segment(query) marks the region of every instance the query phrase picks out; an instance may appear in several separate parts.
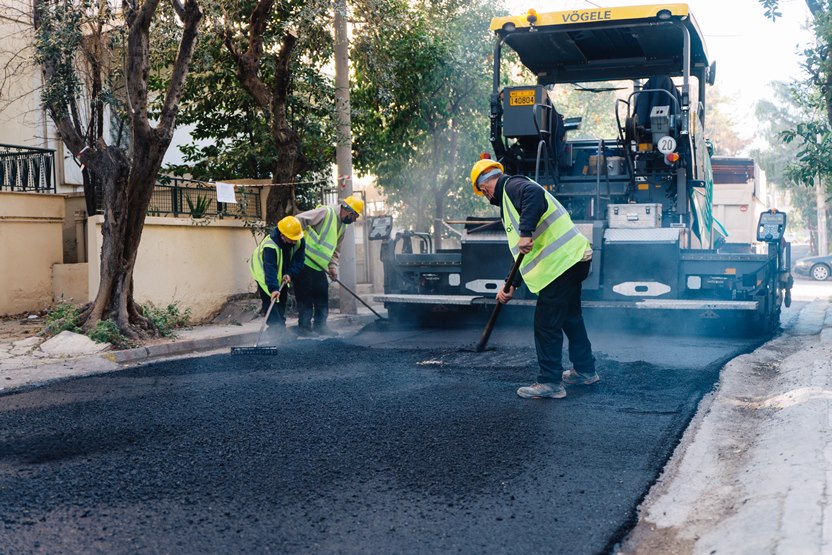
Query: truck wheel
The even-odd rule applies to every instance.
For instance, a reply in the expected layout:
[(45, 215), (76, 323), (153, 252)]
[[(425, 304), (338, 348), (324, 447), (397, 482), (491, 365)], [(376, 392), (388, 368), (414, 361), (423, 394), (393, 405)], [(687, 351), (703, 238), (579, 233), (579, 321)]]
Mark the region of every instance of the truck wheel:
[(810, 271), (810, 274), (814, 280), (820, 281), (824, 281), (829, 278), (830, 272), (830, 268), (826, 265), (822, 263), (813, 265)]

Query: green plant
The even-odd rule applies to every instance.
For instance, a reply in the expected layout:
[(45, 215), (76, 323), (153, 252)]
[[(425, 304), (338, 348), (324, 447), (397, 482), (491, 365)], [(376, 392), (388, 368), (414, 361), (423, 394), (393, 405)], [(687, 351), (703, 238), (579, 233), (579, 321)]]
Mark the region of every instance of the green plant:
[(142, 312), (155, 326), (163, 337), (170, 337), (175, 335), (173, 330), (187, 325), (191, 315), (191, 309), (180, 310), (177, 302), (166, 305), (168, 306), (164, 308), (159, 308), (151, 303), (146, 303), (141, 305)]
[(209, 208), (211, 201), (207, 194), (197, 194), (196, 199), (193, 201), (190, 195), (186, 195), (186, 202), (188, 206), (191, 217), (195, 219), (203, 218)]
[(88, 337), (99, 343), (109, 343), (117, 347), (125, 347), (129, 346), (129, 341), (121, 332), (116, 323), (112, 320), (99, 320), (94, 327), (94, 328), (87, 332)]
[(80, 325), (80, 308), (73, 305), (69, 302), (65, 301), (60, 301), (49, 310), (46, 316), (45, 325), (39, 334), (49, 336), (55, 335), (63, 331), (81, 332)]

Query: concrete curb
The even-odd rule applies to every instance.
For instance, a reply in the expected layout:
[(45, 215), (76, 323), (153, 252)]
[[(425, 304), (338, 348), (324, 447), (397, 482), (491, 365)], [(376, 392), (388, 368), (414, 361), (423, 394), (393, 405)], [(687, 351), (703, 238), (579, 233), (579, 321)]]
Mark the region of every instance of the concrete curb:
[(240, 334), (181, 341), (160, 344), (119, 351), (113, 351), (101, 354), (105, 358), (116, 363), (129, 363), (157, 357), (178, 355), (207, 350), (220, 349), (220, 348), (238, 346), (256, 342), (260, 332), (245, 332)]
[[(251, 332), (242, 332), (235, 334), (189, 340), (175, 341), (125, 350), (104, 352), (100, 356), (112, 362), (119, 363), (131, 363), (159, 357), (182, 355), (188, 353), (240, 346), (253, 345), (258, 339), (259, 331)], [(378, 318), (372, 314), (358, 314), (356, 315), (345, 315), (331, 320), (332, 328), (341, 329), (369, 324)]]

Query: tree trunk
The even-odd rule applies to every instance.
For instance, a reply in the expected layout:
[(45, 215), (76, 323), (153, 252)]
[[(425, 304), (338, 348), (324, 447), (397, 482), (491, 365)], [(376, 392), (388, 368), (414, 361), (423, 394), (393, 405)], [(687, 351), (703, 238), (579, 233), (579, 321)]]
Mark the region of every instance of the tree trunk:
[[(146, 0), (138, 4), (125, 2), (123, 15), (128, 31), (125, 51), (125, 72), (132, 134), (132, 158), (117, 146), (108, 146), (104, 140), (104, 108), (98, 97), (103, 85), (105, 49), (100, 41), (91, 43), (85, 53), (93, 74), (84, 97), (91, 99), (89, 121), (84, 122), (75, 96), (51, 95), (43, 99), (64, 143), (82, 165), (88, 213), (95, 213), (94, 195), (88, 189), (100, 188), (103, 194), (104, 217), (99, 289), (95, 299), (81, 312), (82, 326), (87, 331), (104, 318), (112, 320), (129, 339), (157, 333), (155, 326), (143, 316), (133, 300), (133, 273), (147, 209), (154, 189), (156, 176), (171, 140), (179, 101), (195, 45), (198, 25), (202, 15), (197, 0), (171, 0), (172, 7), (183, 26), (178, 52), (171, 68), (169, 82), (155, 128), (150, 125), (148, 95), (150, 26), (160, 0)], [(65, 86), (64, 75), (68, 67), (74, 68), (76, 52), (44, 48), (42, 66), (45, 82), (55, 87)], [(36, 27), (45, 15), (43, 0), (35, 0)], [(93, 33), (91, 40), (98, 40), (102, 23), (98, 35)]]
[(452, 186), (456, 180), (456, 166), (458, 151), (458, 133), (452, 126), (449, 130), (450, 136), (450, 144), (444, 154), (439, 152), (439, 142), (436, 138), (434, 141), (434, 160), (439, 160), (440, 156), (446, 160), (447, 168), (446, 176), (441, 184), (434, 183), (435, 216), (434, 225), (434, 248), (438, 249), (442, 248), (442, 238), (443, 226), (442, 222), (445, 217), (444, 204), (448, 194)]
[(103, 145), (85, 156), (85, 161), (101, 185), (104, 198), (104, 222), (102, 228), (103, 237), (100, 267), (100, 284), (95, 300), (82, 312), (83, 328), (88, 330), (101, 320), (112, 320), (128, 338), (136, 339), (154, 332), (153, 326), (141, 315), (132, 298), (132, 279), (141, 231), (142, 217), (137, 230), (136, 218), (130, 218), (130, 214), (140, 210), (140, 206), (131, 206), (128, 193), (131, 170), (131, 165), (123, 151), (116, 147)]
[(302, 172), (305, 162), (301, 154), (301, 143), (299, 134), (291, 126), (288, 120), (287, 113), (289, 90), (292, 81), (291, 62), (292, 53), (297, 42), (297, 33), (289, 30), (284, 37), (280, 53), (277, 58), (274, 81), (271, 93), (270, 111), (271, 115), (271, 129), (277, 153), (277, 165), (273, 173), (273, 183), (279, 184), (271, 188), (267, 200), (267, 223), (276, 224), (284, 215), (297, 213), (294, 179)]
[(277, 164), (272, 168), (273, 184), (266, 201), (266, 223), (272, 225), (287, 214), (295, 214), (297, 210), (294, 182), (296, 176), (303, 171), (306, 163), (301, 153), (299, 134), (289, 125), (287, 116), (288, 94), (292, 79), (290, 62), (298, 37), (297, 32), (291, 29), (284, 35), (280, 51), (275, 60), (274, 81), (270, 88), (263, 79), (260, 69), (264, 53), (263, 38), (275, 0), (258, 0), (251, 13), (247, 47), (242, 48), (236, 41), (236, 30), (230, 26), (225, 29), (224, 44), (237, 65), (237, 77), (241, 86), (268, 116), (277, 155)]

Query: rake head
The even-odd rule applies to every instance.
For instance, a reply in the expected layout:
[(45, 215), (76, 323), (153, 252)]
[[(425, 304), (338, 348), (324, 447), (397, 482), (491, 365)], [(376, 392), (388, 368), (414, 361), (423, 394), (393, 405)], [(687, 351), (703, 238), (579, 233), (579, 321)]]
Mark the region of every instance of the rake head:
[(271, 356), (280, 354), (280, 349), (275, 346), (260, 346), (256, 347), (231, 347), (231, 355), (240, 356)]

